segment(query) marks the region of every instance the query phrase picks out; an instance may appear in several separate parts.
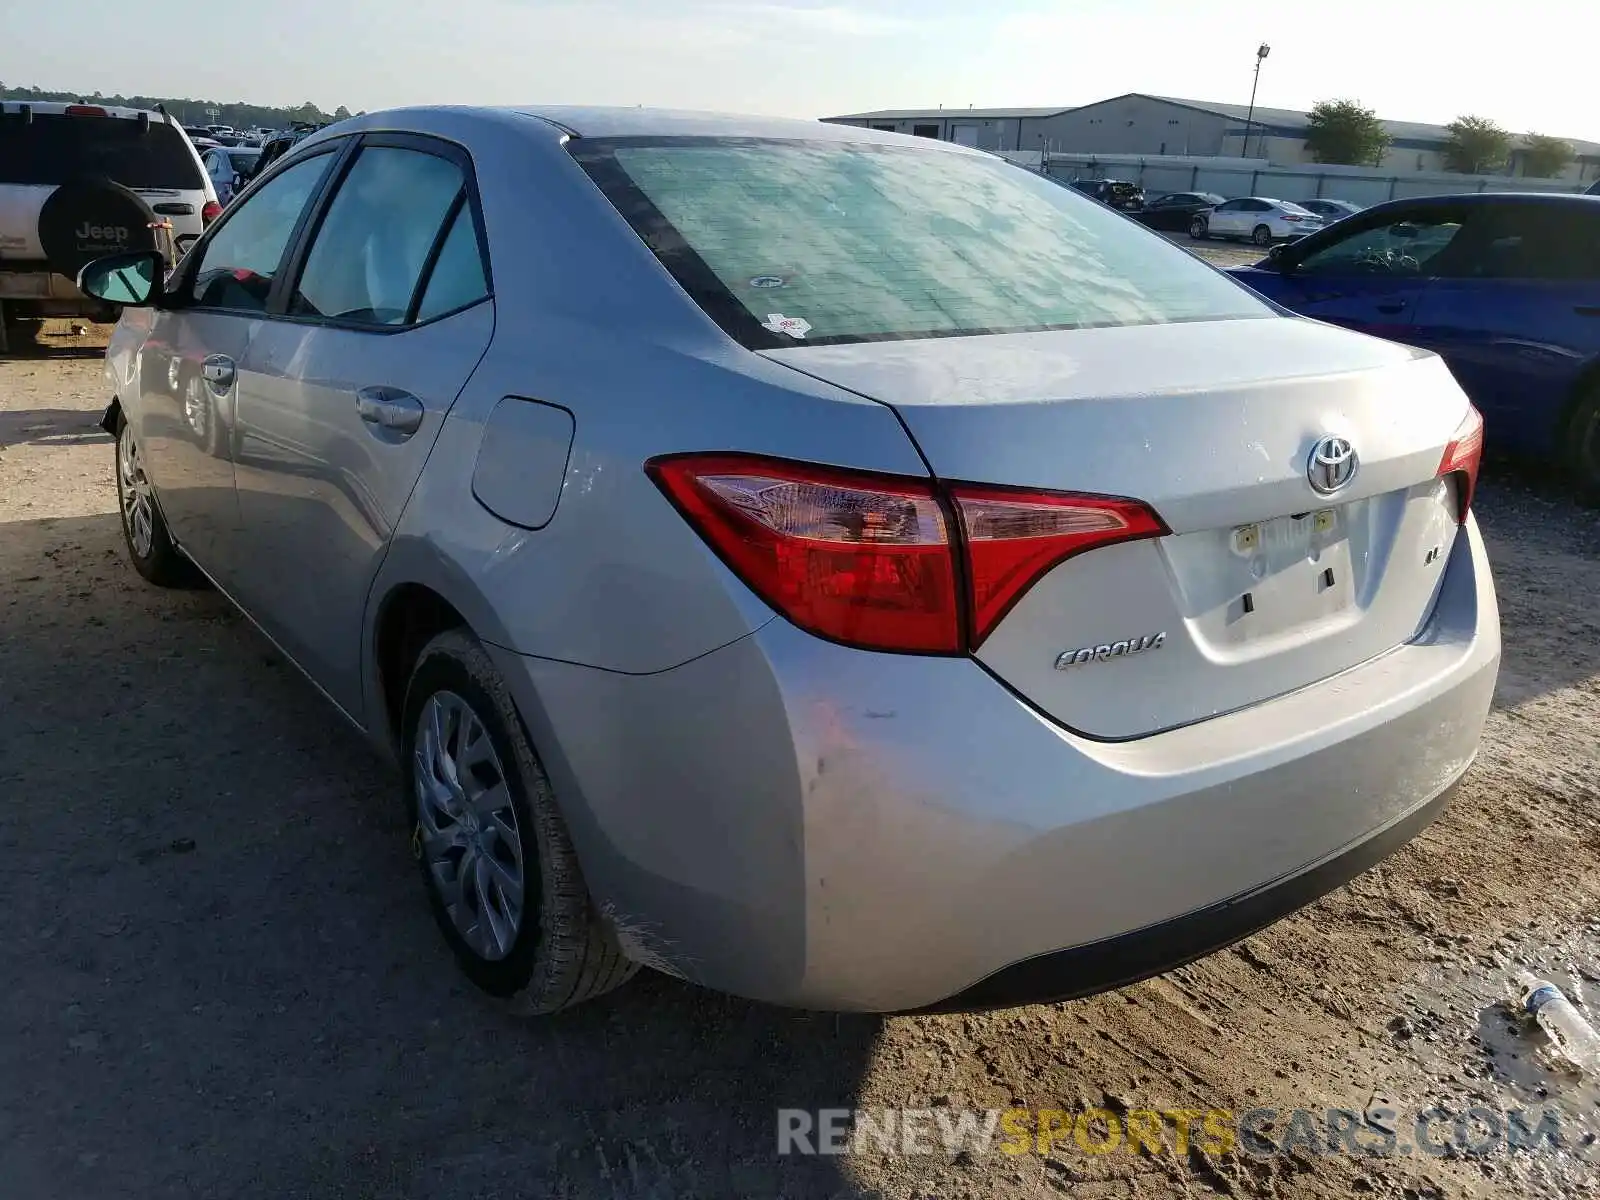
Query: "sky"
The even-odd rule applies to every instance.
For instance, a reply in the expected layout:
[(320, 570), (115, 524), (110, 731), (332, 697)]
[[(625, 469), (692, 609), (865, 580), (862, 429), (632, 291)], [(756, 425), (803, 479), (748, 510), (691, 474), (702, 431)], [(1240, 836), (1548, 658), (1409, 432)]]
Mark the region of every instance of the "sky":
[(420, 103), (641, 105), (812, 117), (891, 107), (1075, 106), (1133, 91), (1247, 104), (1257, 44), (1270, 43), (1256, 102), (1268, 107), (1307, 108), (1321, 99), (1356, 98), (1388, 119), (1444, 123), (1465, 112), (1490, 117), (1514, 132), (1538, 132), (1600, 141), (1600, 108), (1593, 89), (1592, 0), (1524, 0), (1520, 4), (1376, 0), (1052, 0), (451, 0), (159, 0), (155, 7), (118, 0), (0, 0), (0, 82), (109, 94), (142, 94), (365, 110)]

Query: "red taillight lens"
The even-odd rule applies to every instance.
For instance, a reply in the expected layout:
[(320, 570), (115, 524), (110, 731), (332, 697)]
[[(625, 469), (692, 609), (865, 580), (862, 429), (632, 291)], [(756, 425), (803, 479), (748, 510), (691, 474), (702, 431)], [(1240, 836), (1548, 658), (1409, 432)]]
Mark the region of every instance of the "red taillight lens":
[[(929, 480), (856, 472), (740, 454), (704, 454), (653, 459), (645, 469), (697, 531), (752, 590), (796, 625), (833, 641), (869, 649), (948, 655), (976, 648), (1036, 579), (1065, 558), (1102, 544), (1164, 534), (1167, 528), (1149, 509), (1135, 501), (956, 484), (944, 497)], [(946, 514), (959, 512), (959, 529)]]
[(107, 111), (102, 107), (90, 105), (67, 105), (64, 110), (64, 115), (77, 116), (107, 117)]
[(698, 455), (653, 460), (646, 469), (688, 520), (750, 588), (799, 627), (835, 641), (868, 648), (935, 653), (956, 653), (962, 645), (954, 566), (946, 514), (930, 482), (856, 473), (741, 455)]
[(213, 200), (205, 203), (201, 211), (203, 226), (209, 226), (222, 212), (224, 207), (218, 202)]
[(1458, 494), (1459, 504), (1458, 521), (1464, 524), (1470, 510), (1480, 469), (1483, 446), (1484, 426), (1483, 418), (1475, 407), (1469, 406), (1469, 410), (1446, 447), (1436, 474), (1440, 478), (1459, 473)]
[(1022, 595), (1047, 571), (1073, 555), (1111, 543), (1160, 536), (1167, 532), (1166, 526), (1144, 503), (1120, 498), (1070, 495), (957, 485), (950, 489), (961, 519), (971, 603), (971, 646), (975, 650)]

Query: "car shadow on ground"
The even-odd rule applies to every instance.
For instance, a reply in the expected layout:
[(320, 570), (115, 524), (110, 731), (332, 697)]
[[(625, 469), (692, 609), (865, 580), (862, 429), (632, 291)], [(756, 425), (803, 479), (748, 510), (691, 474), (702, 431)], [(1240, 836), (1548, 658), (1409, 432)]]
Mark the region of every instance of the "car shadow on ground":
[(0, 903), (9, 931), (0, 942), (0, 1124), (8, 1195), (57, 1196), (181, 1194), (280, 1197), (502, 1197), (857, 1196), (838, 1159), (777, 1157), (777, 1108), (853, 1107), (882, 1026), (878, 1018), (798, 1013), (737, 1001), (651, 974), (572, 1013), (538, 1022), (512, 1018), (462, 982), (432, 924), (409, 852), (395, 782), (294, 671), (216, 592), (158, 592), (127, 566), (115, 514), (0, 524), (0, 855)]
[(73, 445), (102, 440), (109, 442), (109, 436), (99, 424), (99, 415), (75, 409), (0, 410), (0, 448), (38, 442)]

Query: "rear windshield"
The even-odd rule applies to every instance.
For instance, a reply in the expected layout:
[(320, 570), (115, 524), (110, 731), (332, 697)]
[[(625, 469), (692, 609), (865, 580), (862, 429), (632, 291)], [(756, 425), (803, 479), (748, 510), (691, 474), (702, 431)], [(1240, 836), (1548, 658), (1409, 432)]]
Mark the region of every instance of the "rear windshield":
[(140, 121), (124, 118), (35, 113), (29, 122), (13, 111), (0, 115), (0, 184), (58, 185), (82, 177), (108, 178), (129, 188), (196, 189), (203, 187), (200, 170), (180, 130), (155, 119), (141, 132)]
[(571, 141), (571, 153), (693, 299), (734, 338), (753, 348), (1270, 316), (1270, 310), (1243, 287), (1122, 216), (1033, 173), (988, 156), (858, 143), (766, 139), (656, 138)]

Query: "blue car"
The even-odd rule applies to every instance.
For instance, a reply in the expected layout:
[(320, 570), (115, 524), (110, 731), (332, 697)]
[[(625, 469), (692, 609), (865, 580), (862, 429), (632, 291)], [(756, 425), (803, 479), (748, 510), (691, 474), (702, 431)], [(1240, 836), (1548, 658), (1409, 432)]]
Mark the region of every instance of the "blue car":
[(1600, 198), (1565, 194), (1474, 194), (1397, 201), (1379, 205), (1275, 251), (1266, 261), (1230, 271), (1238, 280), (1297, 313), (1438, 352), (1484, 416), (1490, 447), (1560, 465), (1589, 497), (1600, 498)]

